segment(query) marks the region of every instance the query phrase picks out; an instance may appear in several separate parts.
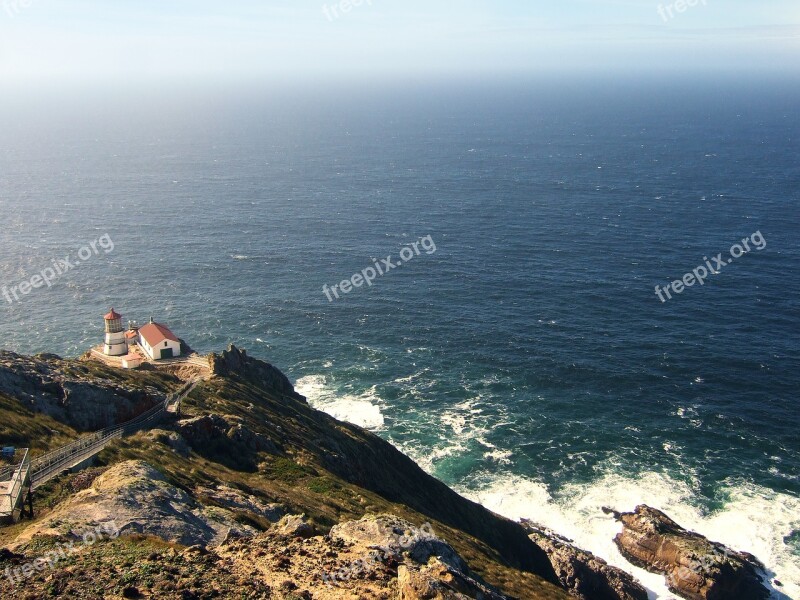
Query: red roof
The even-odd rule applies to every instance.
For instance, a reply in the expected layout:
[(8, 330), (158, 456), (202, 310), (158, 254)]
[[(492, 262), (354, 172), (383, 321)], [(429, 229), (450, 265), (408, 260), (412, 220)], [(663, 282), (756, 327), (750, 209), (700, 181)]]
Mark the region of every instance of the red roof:
[(138, 333), (138, 332), (134, 330), (130, 330), (125, 333), (125, 337), (131, 339), (137, 337)]
[(122, 316), (115, 312), (113, 308), (112, 307), (111, 312), (110, 312), (104, 316), (105, 321), (106, 320), (115, 320), (120, 319), (123, 317)]
[(138, 330), (140, 334), (151, 347), (154, 347), (164, 341), (168, 340), (179, 343), (180, 341), (166, 326), (156, 323), (149, 323)]

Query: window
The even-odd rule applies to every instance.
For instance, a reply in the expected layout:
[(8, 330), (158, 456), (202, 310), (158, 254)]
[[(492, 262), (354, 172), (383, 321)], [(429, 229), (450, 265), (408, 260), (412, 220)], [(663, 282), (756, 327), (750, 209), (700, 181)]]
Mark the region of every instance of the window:
[(167, 345), (168, 347), (168, 343), (166, 340), (164, 343), (165, 348)]

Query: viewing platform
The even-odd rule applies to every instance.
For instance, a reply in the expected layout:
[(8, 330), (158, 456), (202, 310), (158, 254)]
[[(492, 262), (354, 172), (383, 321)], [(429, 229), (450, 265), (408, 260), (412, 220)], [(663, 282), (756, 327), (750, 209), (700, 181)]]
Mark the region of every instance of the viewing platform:
[[(212, 377), (211, 369), (208, 357), (197, 353), (193, 353), (172, 358), (153, 360), (138, 346), (132, 346), (129, 355), (134, 354), (140, 361), (138, 368), (146, 364), (156, 369), (173, 370), (182, 367), (190, 367), (195, 370), (199, 376), (206, 380)], [(103, 353), (103, 346), (95, 346), (88, 351), (86, 358), (100, 362), (114, 368), (128, 368), (122, 363), (128, 356), (109, 356)]]

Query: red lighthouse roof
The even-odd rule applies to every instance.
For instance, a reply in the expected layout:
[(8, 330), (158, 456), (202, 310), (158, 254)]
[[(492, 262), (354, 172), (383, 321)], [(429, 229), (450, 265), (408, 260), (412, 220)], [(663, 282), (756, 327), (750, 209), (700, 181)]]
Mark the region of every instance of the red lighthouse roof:
[(115, 320), (120, 319), (123, 317), (121, 315), (115, 312), (113, 308), (112, 308), (110, 312), (104, 316), (105, 321), (106, 320)]

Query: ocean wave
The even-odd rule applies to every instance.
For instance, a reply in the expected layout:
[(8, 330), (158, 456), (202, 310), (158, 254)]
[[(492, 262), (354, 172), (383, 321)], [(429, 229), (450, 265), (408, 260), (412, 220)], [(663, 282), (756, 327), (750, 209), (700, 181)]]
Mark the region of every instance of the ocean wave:
[(435, 470), (437, 463), (444, 459), (455, 456), (461, 455), (467, 451), (467, 447), (461, 442), (455, 441), (452, 443), (440, 445), (420, 451), (415, 451), (420, 449), (419, 444), (415, 443), (395, 443), (394, 445), (402, 452), (413, 459), (422, 469), (428, 473), (433, 474)]
[(648, 472), (633, 476), (609, 471), (588, 485), (571, 484), (567, 486), (554, 498), (543, 483), (518, 475), (485, 473), (465, 485), (455, 486), (459, 493), (510, 519), (529, 518), (573, 539), (577, 545), (593, 552), (610, 563), (634, 574), (651, 592), (652, 600), (671, 600), (675, 598), (665, 586), (663, 577), (634, 567), (621, 555), (612, 540), (621, 529), (620, 525), (601, 512), (604, 505), (626, 512), (643, 503), (661, 509), (683, 526), (738, 550), (750, 552), (757, 556), (783, 585), (780, 591), (792, 598), (800, 598), (800, 555), (787, 541), (800, 527), (800, 499), (747, 482), (728, 480), (720, 491), (727, 500), (722, 508), (708, 513), (694, 503), (695, 493), (689, 484), (658, 473)]
[(332, 416), (337, 419), (351, 423), (373, 431), (381, 429), (384, 425), (384, 416), (378, 404), (379, 399), (373, 386), (368, 392), (358, 395), (344, 393), (340, 394), (336, 389), (328, 384), (325, 375), (311, 375), (299, 379), (295, 386), (296, 391), (307, 398), (311, 406)]

